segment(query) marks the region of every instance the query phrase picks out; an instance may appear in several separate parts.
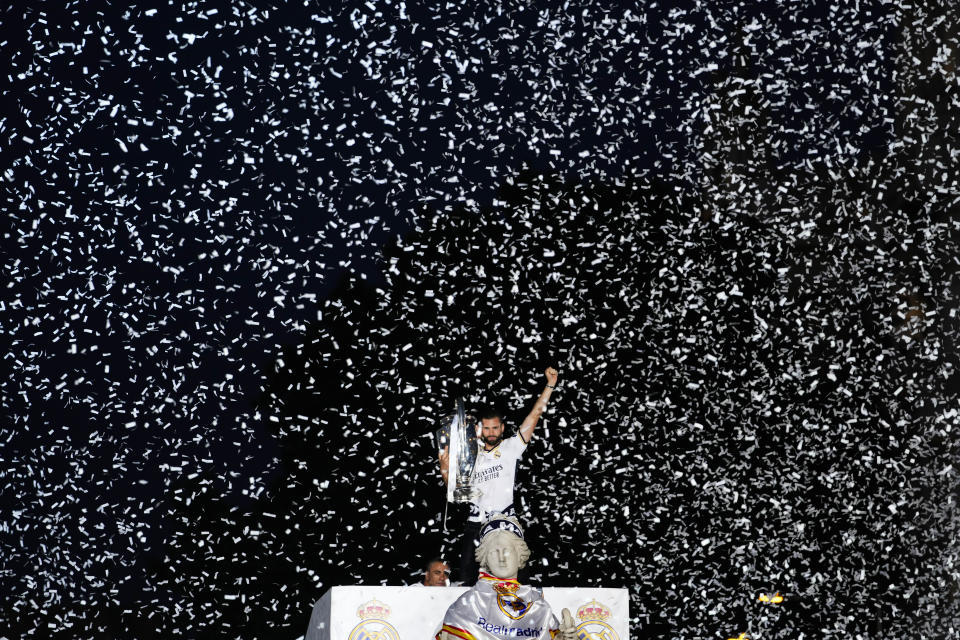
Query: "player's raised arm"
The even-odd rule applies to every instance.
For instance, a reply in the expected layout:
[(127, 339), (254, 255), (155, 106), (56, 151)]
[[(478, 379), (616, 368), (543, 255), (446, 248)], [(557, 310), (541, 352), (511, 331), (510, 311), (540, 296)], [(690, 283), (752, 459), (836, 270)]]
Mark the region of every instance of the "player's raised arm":
[(556, 386), (558, 375), (557, 370), (552, 367), (548, 367), (545, 372), (547, 382), (542, 392), (538, 398), (529, 414), (520, 426), (519, 433), (524, 442), (528, 442), (532, 439), (533, 432), (541, 416), (546, 409), (551, 395)]

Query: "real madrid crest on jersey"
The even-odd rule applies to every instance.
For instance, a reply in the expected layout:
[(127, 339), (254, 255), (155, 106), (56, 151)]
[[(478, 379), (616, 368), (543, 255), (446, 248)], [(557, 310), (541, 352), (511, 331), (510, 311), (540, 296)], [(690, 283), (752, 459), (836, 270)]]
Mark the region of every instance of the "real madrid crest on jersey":
[(593, 600), (580, 606), (577, 611), (577, 619), (581, 621), (577, 628), (578, 637), (582, 640), (619, 640), (617, 633), (606, 621), (612, 614), (610, 608), (595, 600)]
[(357, 614), (362, 620), (350, 633), (348, 640), (399, 640), (399, 635), (395, 628), (385, 620), (391, 615), (391, 607), (375, 599), (361, 605), (358, 609)]
[(501, 449), (501, 445), (499, 444), (492, 450), (487, 450), (484, 444), (478, 440), (477, 445), (478, 453), (491, 454), (496, 458), (500, 458), (502, 454)]

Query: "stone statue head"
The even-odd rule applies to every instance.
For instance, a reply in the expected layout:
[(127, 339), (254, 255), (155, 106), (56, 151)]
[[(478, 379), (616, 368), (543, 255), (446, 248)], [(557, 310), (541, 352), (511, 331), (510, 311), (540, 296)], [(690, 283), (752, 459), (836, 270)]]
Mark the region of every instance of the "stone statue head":
[(516, 520), (503, 516), (495, 516), (483, 526), (480, 533), (480, 542), (476, 552), (476, 559), (482, 570), (502, 579), (516, 579), (519, 568), (525, 566), (530, 554), (530, 550), (523, 538), (523, 532)]

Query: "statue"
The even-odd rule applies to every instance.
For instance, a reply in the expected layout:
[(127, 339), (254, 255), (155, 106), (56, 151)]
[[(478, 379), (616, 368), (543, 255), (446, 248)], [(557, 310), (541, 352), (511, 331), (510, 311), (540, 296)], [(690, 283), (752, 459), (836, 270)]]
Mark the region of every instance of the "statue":
[(476, 558), (481, 568), (479, 580), (471, 589), (459, 597), (447, 610), (437, 640), (482, 640), (507, 637), (541, 639), (577, 640), (576, 626), (569, 609), (563, 609), (561, 623), (544, 599), (540, 590), (529, 586), (520, 585), (517, 579), (517, 571), (524, 566), (530, 555), (529, 549), (523, 538), (523, 531), (515, 519), (505, 516), (495, 516), (484, 525), (480, 533), (480, 543), (476, 550)]

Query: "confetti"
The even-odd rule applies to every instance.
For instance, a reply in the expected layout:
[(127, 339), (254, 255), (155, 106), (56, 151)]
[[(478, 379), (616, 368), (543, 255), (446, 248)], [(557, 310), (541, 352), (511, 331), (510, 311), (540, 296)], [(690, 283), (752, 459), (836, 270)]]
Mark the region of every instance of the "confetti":
[[(202, 637), (213, 628), (246, 639), (303, 636), (313, 602), (334, 584), (413, 584), (428, 557), (453, 554), (455, 531), (443, 531), (443, 495), (430, 434), (455, 397), (503, 405), (515, 429), (546, 365), (558, 366), (561, 384), (518, 473), (517, 495), (533, 553), (528, 580), (541, 585), (626, 587), (631, 593), (631, 633), (643, 637), (870, 638), (958, 634), (956, 493), (958, 224), (957, 116), (958, 15), (948, 2), (664, 3), (366, 2), (267, 6), (217, 2), (17, 8), (4, 22), (8, 110), (0, 122), (6, 202), (2, 297), (4, 427), (0, 434), (3, 497), (0, 629), (9, 637)], [(774, 589), (788, 595), (775, 607), (755, 598)]]

